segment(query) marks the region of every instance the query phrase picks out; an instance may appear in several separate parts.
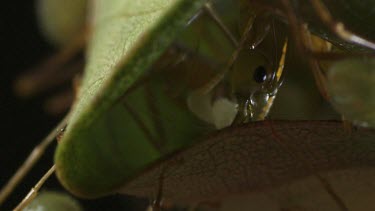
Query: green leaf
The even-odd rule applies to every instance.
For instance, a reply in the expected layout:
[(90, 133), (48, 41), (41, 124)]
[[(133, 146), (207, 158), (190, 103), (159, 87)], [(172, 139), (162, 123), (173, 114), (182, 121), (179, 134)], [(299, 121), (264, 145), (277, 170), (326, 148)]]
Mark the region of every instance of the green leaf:
[[(108, 0), (96, 0), (94, 4), (93, 12), (92, 35), (88, 48), (86, 70), (77, 99), (73, 107), (72, 114), (67, 130), (55, 153), (55, 161), (57, 168), (57, 174), (62, 184), (70, 191), (83, 197), (98, 197), (112, 192), (142, 168), (161, 156), (160, 152), (146, 139), (145, 135), (133, 119), (131, 115), (118, 100), (150, 66), (168, 46), (178, 33), (203, 4), (205, 0), (144, 0), (140, 1)], [(135, 100), (129, 100), (132, 107), (142, 110), (142, 91), (138, 91), (128, 97)], [(176, 108), (165, 115), (173, 115), (177, 118), (195, 121), (190, 115), (185, 115)], [(169, 142), (164, 149), (169, 152), (184, 144), (180, 143)], [(179, 130), (170, 136), (180, 136), (169, 140), (190, 140), (190, 136), (182, 137), (184, 133), (178, 134)]]
[(22, 210), (25, 211), (47, 211), (51, 210), (58, 211), (81, 211), (83, 210), (78, 202), (73, 198), (70, 195), (58, 192), (52, 191), (42, 191), (27, 207)]

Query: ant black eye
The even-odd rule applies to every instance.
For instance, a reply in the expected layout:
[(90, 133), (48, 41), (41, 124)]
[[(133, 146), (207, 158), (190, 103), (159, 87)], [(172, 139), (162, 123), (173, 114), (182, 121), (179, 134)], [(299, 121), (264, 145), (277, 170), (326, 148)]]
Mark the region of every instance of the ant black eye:
[(264, 66), (258, 66), (255, 70), (253, 75), (253, 79), (258, 83), (264, 83), (262, 82), (266, 81), (267, 77), (267, 72)]

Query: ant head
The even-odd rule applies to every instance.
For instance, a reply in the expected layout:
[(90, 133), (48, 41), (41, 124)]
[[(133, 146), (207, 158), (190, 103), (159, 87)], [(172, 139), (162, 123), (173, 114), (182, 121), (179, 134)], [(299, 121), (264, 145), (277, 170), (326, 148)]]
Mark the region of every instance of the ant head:
[(230, 83), (232, 91), (236, 96), (247, 97), (252, 93), (258, 90), (268, 89), (268, 87), (272, 82), (275, 77), (275, 73), (272, 62), (267, 56), (258, 50), (253, 50), (245, 49), (241, 51), (237, 60), (234, 64), (230, 72)]

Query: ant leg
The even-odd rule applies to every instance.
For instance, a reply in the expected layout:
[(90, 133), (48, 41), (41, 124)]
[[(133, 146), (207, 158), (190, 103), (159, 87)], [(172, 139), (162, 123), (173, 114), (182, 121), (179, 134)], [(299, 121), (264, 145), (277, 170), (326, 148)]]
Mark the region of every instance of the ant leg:
[(223, 79), (226, 74), (231, 68), (237, 59), (240, 52), (242, 50), (249, 35), (253, 26), (255, 17), (250, 17), (247, 22), (246, 26), (242, 34), (241, 39), (238, 45), (232, 54), (224, 68), (217, 74), (207, 83), (196, 91), (203, 93), (208, 93)]
[(152, 211), (162, 211), (162, 202), (163, 188), (164, 178), (165, 168), (162, 168), (161, 171), (161, 175), (160, 173), (158, 184), (158, 188), (156, 198), (153, 202), (152, 207)]
[(62, 91), (51, 97), (50, 97), (45, 101), (43, 106), (45, 111), (49, 114), (53, 115), (57, 115), (62, 114), (68, 110), (72, 104), (74, 99), (74, 94), (73, 94), (71, 89), (66, 90)]
[[(316, 86), (317, 86), (319, 91), (323, 97), (325, 99), (329, 101), (329, 98), (327, 88), (327, 81), (324, 75), (318, 62), (314, 57), (310, 56), (308, 56), (308, 62), (312, 71), (313, 75), (315, 79)], [(304, 30), (305, 49), (307, 49), (311, 52), (314, 51), (314, 47), (312, 35), (311, 34), (308, 30), (306, 25), (305, 24), (303, 28)], [(323, 42), (325, 43), (327, 41), (321, 40), (316, 40), (316, 42)], [(328, 51), (330, 49), (326, 48), (328, 49), (319, 49), (324, 51)]]
[[(35, 68), (21, 76), (15, 81), (14, 86), (15, 91), (19, 96), (24, 97), (29, 97), (39, 93), (47, 89), (63, 82), (73, 77), (77, 70), (76, 68), (71, 68), (72, 71), (63, 71), (62, 70), (63, 74), (61, 74), (61, 67), (66, 64), (70, 61), (81, 52), (84, 47), (86, 43), (88, 34), (85, 30), (81, 35), (76, 37), (75, 39), (56, 54), (44, 61), (39, 65)], [(71, 70), (70, 69), (66, 68), (67, 70)]]
[(231, 33), (229, 29), (221, 19), (214, 9), (210, 3), (206, 3), (204, 7), (204, 8), (207, 13), (215, 22), (225, 34), (235, 47), (238, 46), (238, 42), (234, 35)]
[(303, 40), (303, 31), (301, 25), (301, 23), (299, 22), (297, 17), (292, 6), (289, 1), (290, 0), (281, 0), (282, 6), (283, 6), (286, 13), (286, 17), (289, 23), (292, 33), (291, 33), (293, 38), (295, 41), (297, 49), (301, 54), (306, 52), (305, 51)]
[(22, 165), (11, 178), (5, 186), (1, 189), (0, 196), (0, 204), (2, 204), (15, 188), (21, 181), (31, 169), (40, 158), (43, 154), (46, 149), (52, 142), (56, 137), (61, 137), (61, 133), (63, 128), (65, 128), (66, 125), (69, 118), (69, 113), (50, 133), (40, 144), (36, 146)]
[[(45, 111), (49, 114), (54, 115), (64, 114), (66, 112), (70, 109), (75, 99), (79, 89), (80, 85), (80, 73), (84, 66), (83, 62), (77, 62), (66, 68), (60, 69), (58, 70), (64, 73), (68, 73), (66, 79), (70, 78), (74, 74), (71, 87), (63, 90), (46, 99), (43, 106)], [(58, 73), (56, 77), (59, 75)]]
[(334, 33), (343, 40), (366, 47), (370, 49), (375, 50), (375, 43), (357, 35), (351, 31), (347, 30), (342, 22), (335, 21), (328, 10), (322, 2), (321, 0), (310, 0), (311, 3), (316, 13), (324, 24), (329, 27), (332, 31)]
[[(312, 55), (311, 55), (307, 58), (309, 58), (309, 62), (315, 79), (316, 84), (321, 94), (325, 100), (330, 101), (330, 97), (328, 93), (327, 87), (327, 83), (328, 83), (325, 75), (322, 71), (321, 67), (318, 62), (316, 58)], [(325, 52), (329, 55), (329, 52), (327, 53), (330, 49), (331, 45), (327, 45), (325, 48), (322, 44), (329, 43), (317, 37), (313, 37), (306, 27), (305, 28), (305, 34), (306, 42), (305, 42), (308, 46), (307, 48), (312, 52), (316, 52), (317, 50), (323, 52)], [(343, 127), (344, 131), (345, 131), (350, 135), (352, 130), (352, 126), (351, 122), (347, 120), (342, 115)], [(320, 42), (320, 49), (314, 49), (314, 42), (319, 44)]]
[[(288, 0), (281, 0), (282, 3), (287, 13), (287, 18), (290, 23), (291, 30), (293, 31), (294, 38), (296, 42), (297, 49), (301, 53), (306, 54), (312, 51), (313, 47), (312, 41), (311, 39), (311, 35), (306, 28), (306, 25), (302, 25), (298, 20), (290, 3)], [(328, 100), (329, 98), (326, 86), (326, 80), (324, 75), (321, 71), (319, 64), (314, 58), (308, 55), (308, 62), (311, 69), (313, 73), (317, 87), (318, 87), (319, 91), (323, 97)]]

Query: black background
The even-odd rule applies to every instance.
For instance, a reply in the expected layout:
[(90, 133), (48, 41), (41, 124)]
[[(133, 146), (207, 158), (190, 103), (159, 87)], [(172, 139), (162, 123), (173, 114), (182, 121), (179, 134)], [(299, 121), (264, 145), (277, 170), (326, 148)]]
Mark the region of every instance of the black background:
[[(37, 26), (34, 1), (15, 0), (11, 1), (1, 1), (0, 36), (1, 49), (0, 58), (0, 160), (0, 186), (3, 186), (25, 159), (32, 150), (34, 146), (42, 140), (62, 117), (62, 116), (53, 117), (45, 113), (42, 108), (42, 103), (46, 96), (39, 96), (35, 98), (25, 100), (15, 96), (12, 86), (15, 79), (19, 75), (54, 53), (54, 49), (44, 40)], [(56, 144), (54, 143), (45, 154), (40, 162), (32, 170), (3, 205), (0, 206), (0, 210), (10, 210), (15, 207), (35, 184), (44, 173), (52, 166), (54, 149)], [(112, 196), (97, 200), (80, 200), (85, 210), (145, 210), (145, 203), (140, 200), (123, 196)], [(45, 183), (44, 188), (50, 190), (61, 190), (62, 188), (54, 176)]]

